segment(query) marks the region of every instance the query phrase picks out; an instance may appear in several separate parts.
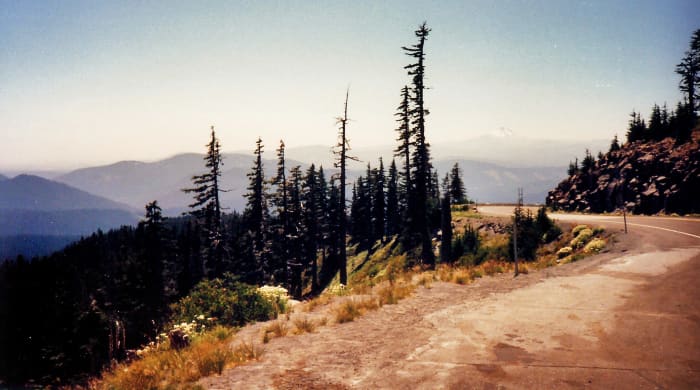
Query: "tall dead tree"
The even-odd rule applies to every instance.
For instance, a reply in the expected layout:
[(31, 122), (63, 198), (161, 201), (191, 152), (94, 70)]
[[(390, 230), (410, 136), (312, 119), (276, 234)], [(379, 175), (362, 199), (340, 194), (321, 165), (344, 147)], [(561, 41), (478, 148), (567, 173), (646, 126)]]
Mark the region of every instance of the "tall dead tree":
[(340, 189), (339, 193), (340, 197), (339, 203), (340, 207), (339, 233), (340, 239), (339, 247), (340, 251), (339, 255), (338, 264), (340, 275), (340, 283), (346, 285), (347, 283), (347, 264), (346, 241), (347, 226), (346, 203), (346, 168), (347, 160), (359, 161), (356, 157), (350, 156), (346, 153), (351, 149), (346, 135), (346, 131), (348, 120), (347, 112), (348, 108), (349, 88), (346, 92), (343, 115), (342, 117), (338, 117), (336, 122), (339, 126), (338, 142), (335, 146), (334, 154), (337, 156), (335, 167), (340, 169)]

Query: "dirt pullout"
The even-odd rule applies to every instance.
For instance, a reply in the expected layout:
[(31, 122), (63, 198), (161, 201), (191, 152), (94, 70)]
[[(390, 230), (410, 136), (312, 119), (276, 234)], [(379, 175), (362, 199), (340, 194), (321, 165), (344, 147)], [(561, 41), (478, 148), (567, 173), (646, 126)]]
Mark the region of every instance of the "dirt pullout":
[(386, 306), (351, 323), (321, 327), (317, 333), (271, 340), (259, 361), (224, 372), (223, 376), (205, 378), (199, 382), (206, 388), (393, 388), (575, 388), (584, 387), (613, 388), (700, 387), (700, 293), (697, 281), (700, 277), (700, 248), (686, 246), (682, 251), (653, 244), (653, 255), (621, 254), (620, 250), (639, 247), (639, 236), (622, 239), (613, 252), (574, 263), (513, 278), (507, 274), (483, 279), (467, 286), (434, 282), (431, 289), (420, 288), (415, 296), (395, 305)]

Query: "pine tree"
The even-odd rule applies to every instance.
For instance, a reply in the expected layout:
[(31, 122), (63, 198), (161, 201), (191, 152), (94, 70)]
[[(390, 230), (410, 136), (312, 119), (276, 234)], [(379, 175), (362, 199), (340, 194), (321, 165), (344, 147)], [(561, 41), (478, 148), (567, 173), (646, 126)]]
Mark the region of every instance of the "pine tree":
[(462, 177), (462, 172), (457, 162), (452, 167), (449, 178), (449, 188), (446, 190), (450, 192), (450, 197), (453, 204), (462, 204), (467, 203), (466, 191)]
[[(330, 213), (331, 211), (329, 195), (329, 185), (326, 179), (324, 171), (321, 165), (317, 173), (318, 188), (317, 195), (318, 205), (316, 219), (319, 231), (319, 244), (321, 251), (321, 263), (323, 267), (328, 260), (328, 256), (331, 244), (331, 230), (337, 229), (337, 224), (333, 223)], [(317, 279), (317, 288), (315, 292), (320, 291), (323, 286), (322, 269), (316, 271)]]
[(628, 128), (627, 137), (627, 142), (634, 142), (642, 140), (646, 140), (645, 139), (647, 132), (646, 125), (644, 121), (641, 117), (640, 113), (633, 111), (630, 115), (631, 119), (630, 119)]
[(247, 202), (246, 210), (244, 214), (249, 235), (251, 239), (256, 263), (254, 267), (256, 273), (260, 274), (258, 277), (263, 279), (269, 276), (262, 273), (270, 269), (268, 262), (269, 257), (265, 250), (266, 248), (266, 226), (268, 210), (266, 202), (266, 186), (262, 156), (264, 147), (260, 138), (258, 138), (254, 152), (255, 159), (251, 171), (247, 175), (249, 180), (248, 191), (245, 195)]
[[(351, 239), (353, 243), (358, 243), (360, 250), (368, 249), (371, 247), (373, 238), (372, 213), (372, 201), (371, 197), (372, 187), (369, 179), (359, 176), (353, 188), (353, 197), (351, 205)], [(369, 167), (367, 171), (371, 174)]]
[(693, 117), (696, 118), (695, 113), (698, 108), (698, 102), (700, 99), (700, 89), (698, 85), (700, 82), (700, 28), (692, 34), (689, 50), (686, 51), (683, 59), (676, 67), (676, 73), (682, 77), (679, 85), (680, 91), (686, 94), (686, 99)]
[(303, 215), (302, 204), (302, 183), (303, 179), (300, 166), (296, 165), (290, 171), (290, 179), (288, 185), (289, 202), (288, 203), (288, 223), (290, 228), (287, 239), (289, 249), (288, 253), (289, 259), (287, 263), (291, 280), (289, 289), (292, 295), (298, 299), (301, 297), (303, 287), (302, 276), (304, 265), (302, 241), (302, 237), (304, 233), (302, 215)]
[(453, 235), (451, 213), (451, 203), (452, 205), (450, 186), (451, 188), (451, 179), (447, 173), (443, 181), (444, 185), (444, 189), (443, 192), (444, 196), (441, 202), (441, 227), (442, 233), (440, 249), (440, 258), (441, 262), (446, 263), (452, 262), (452, 239)]
[(215, 133), (214, 126), (211, 126), (211, 139), (207, 146), (207, 153), (204, 158), (208, 172), (191, 177), (194, 187), (183, 189), (184, 193), (194, 193), (194, 202), (188, 206), (193, 210), (189, 213), (194, 216), (202, 226), (202, 231), (205, 236), (204, 272), (212, 275), (216, 273), (217, 268), (221, 267), (222, 258), (225, 251), (223, 244), (223, 236), (221, 220), (221, 208), (219, 196), (222, 191), (219, 182), (221, 175), (222, 157), (220, 151), (221, 147)]
[(661, 108), (656, 104), (653, 105), (651, 115), (647, 132), (648, 136), (644, 137), (647, 140), (659, 140), (663, 138), (664, 127)]
[(271, 202), (275, 209), (274, 220), (269, 225), (268, 241), (271, 248), (271, 252), (269, 262), (270, 271), (275, 282), (284, 284), (288, 282), (287, 267), (287, 262), (289, 249), (287, 239), (290, 229), (288, 221), (288, 186), (285, 155), (285, 144), (281, 139), (277, 151), (277, 174), (272, 178), (271, 183), (275, 188), (275, 190), (271, 197)]
[(412, 130), (413, 144), (414, 148), (412, 157), (413, 161), (412, 179), (413, 183), (408, 197), (416, 200), (413, 202), (409, 201), (411, 231), (421, 248), (421, 260), (428, 265), (434, 265), (434, 256), (430, 234), (430, 228), (428, 218), (429, 210), (428, 200), (431, 175), (431, 170), (429, 148), (425, 134), (425, 117), (428, 113), (424, 105), (424, 98), (425, 56), (424, 45), (430, 30), (424, 22), (415, 33), (418, 43), (411, 46), (402, 48), (408, 56), (414, 58), (416, 62), (405, 66), (408, 71), (408, 75), (412, 77), (412, 84), (410, 101), (413, 105), (410, 111)]
[(273, 198), (273, 202), (277, 209), (277, 215), (280, 221), (280, 223), (284, 231), (284, 235), (285, 237), (289, 229), (287, 221), (287, 209), (288, 205), (286, 169), (285, 152), (285, 145), (282, 139), (280, 140), (280, 144), (277, 150), (278, 163), (277, 164), (277, 173), (271, 183), (276, 186), (277, 190)]
[(390, 237), (399, 233), (400, 229), (400, 224), (401, 218), (399, 206), (398, 177), (398, 173), (395, 161), (393, 158), (389, 170), (387, 183), (386, 204), (386, 234)]
[(669, 120), (669, 131), (676, 140), (676, 144), (681, 144), (690, 140), (693, 127), (695, 123), (695, 118), (688, 103), (679, 102), (675, 112)]
[(615, 152), (620, 150), (620, 145), (618, 139), (617, 134), (616, 134), (613, 139), (610, 146), (609, 153)]
[(583, 161), (582, 159), (581, 170), (585, 173), (590, 173), (593, 168), (595, 164), (595, 158), (593, 157), (588, 149), (586, 149), (585, 155)]
[(318, 176), (314, 164), (311, 165), (306, 172), (304, 180), (302, 195), (303, 207), (302, 213), (303, 229), (303, 234), (301, 235), (303, 251), (303, 263), (305, 267), (311, 275), (312, 281), (312, 291), (317, 291), (318, 287), (317, 270), (317, 255), (320, 239), (320, 227), (318, 219), (320, 212), (321, 203)]
[(165, 288), (165, 268), (166, 262), (165, 233), (164, 220), (162, 214), (162, 210), (156, 201), (148, 203), (145, 207), (146, 212), (145, 220), (140, 223), (140, 227), (144, 232), (144, 246), (143, 255), (145, 263), (144, 277), (145, 281), (145, 300), (147, 308), (156, 319), (161, 320), (165, 312), (168, 295)]
[(336, 178), (332, 176), (328, 188), (329, 189), (327, 208), (327, 215), (328, 227), (326, 241), (328, 247), (326, 257), (322, 265), (319, 275), (319, 283), (321, 287), (327, 286), (337, 273), (340, 267), (340, 248), (346, 245), (343, 238), (342, 240), (339, 227), (341, 223), (341, 215), (342, 213), (340, 199), (340, 189), (336, 182)]
[(412, 135), (410, 123), (410, 99), (408, 86), (404, 86), (401, 91), (402, 100), (395, 115), (400, 126), (396, 130), (398, 134), (397, 141), (400, 143), (394, 151), (394, 156), (403, 159), (403, 164), (401, 174), (401, 198), (400, 202), (405, 210), (407, 209), (408, 193), (412, 187), (411, 174), (411, 155)]
[(397, 234), (400, 234), (400, 238), (404, 245), (408, 248), (414, 245), (412, 238), (412, 214), (408, 211), (412, 208), (410, 203), (414, 199), (410, 195), (413, 188), (411, 173), (412, 162), (411, 157), (412, 135), (410, 109), (410, 92), (408, 86), (404, 86), (401, 91), (401, 102), (397, 109), (396, 115), (399, 126), (396, 130), (398, 134), (397, 140), (399, 143), (397, 147), (394, 151), (394, 156), (403, 159), (403, 163), (397, 189), (398, 213), (403, 222), (401, 225), (397, 224)]
[(386, 233), (386, 199), (385, 192), (386, 180), (384, 167), (382, 158), (380, 156), (378, 169), (373, 171), (372, 219), (373, 225), (373, 235), (375, 240), (380, 240), (384, 243), (384, 237)]

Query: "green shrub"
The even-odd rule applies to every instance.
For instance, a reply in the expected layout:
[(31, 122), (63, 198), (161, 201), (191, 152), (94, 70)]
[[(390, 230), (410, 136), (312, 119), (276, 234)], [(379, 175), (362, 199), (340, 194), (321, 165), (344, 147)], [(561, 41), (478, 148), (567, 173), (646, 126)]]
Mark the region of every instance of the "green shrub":
[(574, 237), (578, 236), (579, 233), (585, 229), (590, 229), (589, 226), (585, 225), (578, 225), (572, 229), (572, 233)]
[(205, 317), (214, 318), (216, 323), (232, 326), (241, 326), (249, 322), (269, 320), (277, 314), (274, 305), (257, 292), (255, 287), (235, 281), (231, 274), (225, 274), (223, 279), (204, 280), (197, 284), (188, 295), (182, 298), (171, 306), (173, 314), (171, 321), (175, 323), (186, 322), (198, 317)]
[(580, 229), (575, 236), (575, 238), (571, 240), (570, 245), (573, 249), (578, 249), (584, 246), (590, 239), (593, 235), (593, 231), (589, 228)]
[(558, 251), (557, 252), (557, 258), (561, 259), (566, 257), (572, 254), (573, 250), (573, 248), (568, 246), (562, 248)]
[(585, 246), (583, 250), (586, 253), (597, 253), (604, 249), (605, 245), (606, 245), (606, 241), (600, 238), (595, 238), (592, 240), (587, 244)]

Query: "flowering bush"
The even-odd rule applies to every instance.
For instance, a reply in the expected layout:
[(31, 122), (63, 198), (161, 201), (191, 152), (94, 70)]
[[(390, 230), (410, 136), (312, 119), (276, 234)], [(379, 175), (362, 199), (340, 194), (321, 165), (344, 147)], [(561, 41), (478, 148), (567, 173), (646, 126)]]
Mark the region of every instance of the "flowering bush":
[(259, 293), (256, 288), (236, 281), (231, 274), (225, 274), (223, 279), (203, 280), (194, 287), (190, 293), (171, 306), (173, 313), (172, 321), (176, 323), (186, 323), (194, 318), (212, 318), (214, 322), (224, 325), (239, 326), (255, 321), (263, 321), (273, 318), (277, 312), (276, 307)]
[(277, 313), (284, 313), (286, 310), (287, 304), (289, 300), (288, 290), (283, 287), (279, 286), (270, 286), (266, 285), (256, 289), (256, 292), (272, 305)]
[(345, 295), (347, 292), (346, 286), (343, 284), (336, 284), (338, 285), (333, 285), (328, 288), (328, 292), (331, 294), (339, 296)]

